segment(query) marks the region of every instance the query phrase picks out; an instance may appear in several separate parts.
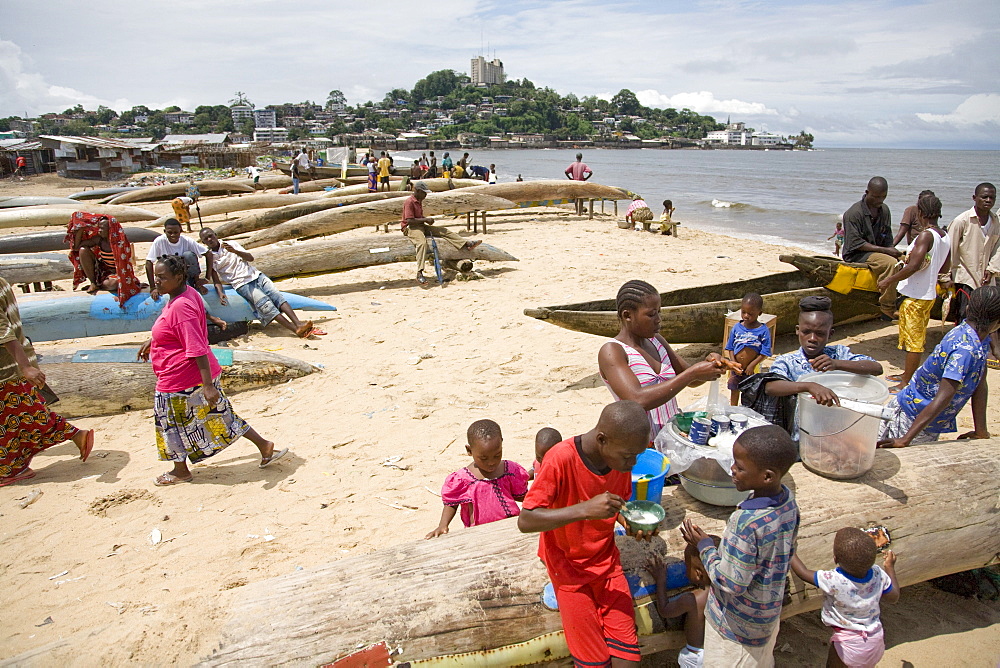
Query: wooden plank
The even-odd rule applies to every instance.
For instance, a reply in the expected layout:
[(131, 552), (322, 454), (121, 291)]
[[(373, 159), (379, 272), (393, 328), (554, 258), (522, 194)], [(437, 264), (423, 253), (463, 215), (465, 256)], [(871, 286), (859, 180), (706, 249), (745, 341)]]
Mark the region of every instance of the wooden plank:
[[(203, 662), (210, 666), (297, 664), (323, 664), (353, 651), (357, 646), (386, 641), (390, 647), (404, 646), (399, 662), (503, 647), (561, 629), (559, 614), (542, 608), (539, 594), (549, 578), (536, 555), (537, 536), (520, 534), (513, 519), (453, 532), (434, 540), (409, 542), (248, 585), (233, 596), (217, 650)], [(960, 443), (945, 442), (877, 452), (873, 469), (859, 480), (835, 481), (817, 476), (796, 463), (785, 480), (796, 496), (802, 517), (797, 552), (812, 568), (833, 568), (832, 537), (843, 526), (885, 525), (892, 535), (892, 548), (899, 556), (897, 571), (903, 586), (992, 563), (1000, 552), (1000, 521), (997, 514), (997, 481), (1000, 477), (1000, 438)], [(666, 489), (663, 504), (667, 511), (659, 537), (647, 545), (622, 536), (618, 540), (624, 568), (650, 581), (643, 568), (651, 550), (665, 555), (668, 563), (681, 560), (684, 546), (677, 527), (687, 517), (710, 533), (722, 534), (729, 511), (697, 502), (677, 486)], [(791, 601), (783, 607), (783, 618), (819, 608), (824, 597), (817, 589), (791, 577)], [(656, 635), (642, 638), (647, 652), (681, 645), (683, 637), (675, 632), (659, 642)]]

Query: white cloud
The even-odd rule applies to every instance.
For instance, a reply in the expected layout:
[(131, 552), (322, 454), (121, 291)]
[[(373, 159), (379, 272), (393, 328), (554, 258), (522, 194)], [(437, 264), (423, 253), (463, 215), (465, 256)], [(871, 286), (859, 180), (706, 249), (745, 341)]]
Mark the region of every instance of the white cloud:
[(685, 93), (680, 93), (670, 96), (650, 89), (636, 92), (636, 96), (642, 104), (649, 107), (682, 109), (686, 108), (697, 113), (706, 114), (737, 114), (747, 116), (775, 116), (779, 113), (760, 102), (748, 102), (736, 99), (718, 100), (711, 91), (704, 91)]
[(930, 123), (944, 124), (964, 127), (988, 123), (996, 124), (1000, 122), (1000, 94), (978, 94), (969, 97), (959, 105), (952, 113), (944, 114), (919, 113), (915, 114), (920, 120)]

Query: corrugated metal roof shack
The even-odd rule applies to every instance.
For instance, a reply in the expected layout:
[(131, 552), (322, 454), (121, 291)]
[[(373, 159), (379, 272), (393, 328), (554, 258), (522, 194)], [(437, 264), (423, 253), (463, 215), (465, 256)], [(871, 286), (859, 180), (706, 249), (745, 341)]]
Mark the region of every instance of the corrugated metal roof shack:
[(52, 150), (43, 147), (41, 142), (37, 140), (28, 140), (15, 138), (0, 140), (0, 177), (10, 176), (16, 168), (16, 158), (20, 156), (26, 158), (25, 174), (34, 175), (55, 171), (54, 155)]
[(71, 178), (112, 180), (126, 174), (134, 173), (144, 168), (140, 148), (126, 141), (96, 137), (60, 136), (48, 136), (42, 135), (40, 139), (44, 147), (53, 150), (56, 164), (56, 170), (59, 176)]

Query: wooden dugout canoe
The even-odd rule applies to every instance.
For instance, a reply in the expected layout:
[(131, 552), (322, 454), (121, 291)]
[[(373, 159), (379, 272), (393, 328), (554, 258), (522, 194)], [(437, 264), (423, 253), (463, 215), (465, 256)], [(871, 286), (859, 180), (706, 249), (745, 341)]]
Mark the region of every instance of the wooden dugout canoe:
[(13, 196), (9, 197), (0, 197), (0, 209), (23, 207), (62, 205), (74, 205), (78, 204), (74, 199), (62, 197), (34, 196)]
[[(836, 324), (874, 318), (878, 316), (877, 295), (870, 293), (853, 293), (849, 296), (836, 293), (822, 287), (803, 272), (793, 271), (746, 280), (686, 288), (661, 293), (661, 333), (669, 343), (720, 343), (723, 337), (726, 313), (739, 309), (742, 297), (751, 291), (761, 294), (764, 300), (764, 312), (777, 315), (777, 333), (793, 333), (798, 320), (798, 304), (803, 297), (817, 295), (831, 297)], [(567, 329), (613, 338), (620, 330), (615, 298), (580, 303), (525, 309), (524, 314)]]
[[(315, 170), (317, 176), (323, 178), (339, 178), (342, 173), (342, 168), (341, 164), (326, 164), (328, 165), (318, 166), (314, 165), (311, 169)], [(352, 163), (348, 165), (346, 176), (362, 176), (367, 177), (368, 169), (366, 165), (359, 165)], [(409, 164), (404, 168), (401, 166), (394, 166), (390, 171), (390, 175), (402, 176), (404, 171), (408, 174)], [(278, 162), (277, 167), (282, 173), (290, 175), (291, 171), (291, 162)], [(308, 175), (310, 170), (306, 170), (303, 174)]]
[[(167, 201), (179, 196), (184, 196), (191, 184), (184, 182), (142, 188), (138, 190), (126, 192), (114, 197), (108, 203), (119, 204), (136, 202)], [(236, 193), (249, 193), (254, 191), (252, 186), (232, 181), (220, 180), (206, 180), (194, 182), (201, 196), (216, 195), (228, 195)]]
[[(66, 233), (63, 229), (20, 234), (6, 235), (0, 236), (0, 254), (25, 253), (41, 253), (60, 250), (69, 250), (69, 244), (65, 242)], [(160, 234), (160, 230), (132, 227), (126, 227), (122, 229), (130, 243), (151, 242)]]
[(0, 256), (0, 275), (10, 284), (45, 282), (71, 278), (73, 274), (73, 267), (67, 255), (56, 253), (33, 253), (24, 255), (10, 254)]
[[(253, 583), (235, 590), (227, 602), (228, 616), (220, 621), (220, 642), (202, 662), (207, 666), (264, 666), (287, 662), (319, 666), (352, 652), (357, 648), (384, 641), (403, 651), (392, 658), (401, 666), (513, 666), (565, 657), (560, 614), (543, 609), (539, 596), (549, 577), (537, 556), (538, 535), (518, 533), (514, 518), (453, 532), (433, 540), (413, 541)], [(811, 568), (833, 568), (832, 539), (840, 527), (886, 525), (892, 537), (891, 549), (898, 555), (897, 573), (903, 586), (995, 563), (1000, 552), (1000, 521), (995, 511), (1000, 470), (1000, 438), (986, 440), (937, 443), (876, 452), (874, 469), (858, 480), (838, 481), (821, 478), (795, 463), (784, 481), (795, 493), (801, 516), (796, 554)], [(677, 527), (688, 518), (708, 533), (722, 535), (728, 513), (691, 499), (679, 486), (665, 488), (662, 504), (667, 512), (660, 535), (647, 544), (619, 536), (624, 571), (650, 583), (644, 566), (649, 554), (657, 552), (671, 565), (683, 559), (684, 544)], [(639, 599), (636, 614), (643, 654), (684, 647), (683, 631), (664, 632), (648, 599)], [(787, 618), (822, 606), (823, 594), (789, 574), (790, 597), (781, 612)], [(428, 499), (419, 511), (432, 523), (441, 506)], [(548, 634), (533, 652), (504, 651)], [(942, 511), (942, 498), (951, 498), (956, 480), (961, 482), (962, 498)]]
[[(257, 232), (243, 245), (248, 248), (257, 247), (285, 240), (338, 233), (360, 227), (378, 225), (401, 220), (404, 198), (395, 198), (387, 200), (352, 205), (302, 216)], [(456, 214), (484, 210), (501, 210), (516, 207), (511, 201), (490, 195), (466, 192), (468, 188), (444, 193), (432, 193), (423, 200), (424, 215)]]
[[(327, 188), (338, 188), (344, 185), (339, 179), (327, 178), (314, 180), (300, 179), (299, 192), (316, 192), (323, 191)], [(292, 185), (281, 188), (278, 192), (282, 194), (294, 193)]]
[[(223, 222), (214, 228), (217, 234), (221, 238), (252, 232), (291, 220), (295, 218), (317, 212), (360, 203), (407, 197), (410, 193), (400, 192), (385, 192), (381, 193), (366, 193), (334, 198), (315, 197), (307, 196), (309, 199), (246, 215), (236, 220)], [(274, 197), (297, 197), (292, 195), (280, 195)]]
[[(198, 203), (203, 217), (255, 209), (270, 209), (298, 203), (313, 201), (319, 197), (315, 194), (302, 194), (298, 195), (284, 194), (257, 193), (257, 194), (228, 197), (205, 200)], [(192, 213), (197, 217), (197, 211), (193, 209)]]
[[(138, 348), (107, 348), (54, 354), (46, 353), (40, 356), (39, 365), (45, 374), (47, 382), (60, 399), (54, 408), (61, 415), (68, 418), (117, 414), (128, 411), (152, 408), (156, 379), (150, 363), (136, 360)], [(304, 361), (265, 351), (253, 351), (225, 348), (212, 348), (222, 368), (222, 383), (227, 395), (285, 382), (316, 372), (318, 368)]]
[[(114, 294), (101, 292), (94, 296), (76, 293), (64, 293), (60, 296), (50, 295), (43, 296), (28, 295), (17, 298), (25, 334), (34, 342), (149, 331), (167, 300), (165, 296), (154, 302), (148, 293), (140, 293), (127, 301), (123, 310), (119, 305)], [(229, 304), (222, 307), (214, 287), (209, 287), (208, 294), (203, 297), (208, 312), (228, 322), (249, 321), (254, 319), (253, 311), (249, 304), (232, 289), (226, 289)], [(293, 310), (335, 311), (336, 307), (324, 302), (290, 293), (282, 293)]]
[[(483, 185), (482, 181), (467, 179), (424, 179), (423, 180), (408, 182), (412, 184), (421, 183), (426, 185), (430, 192), (443, 192), (460, 188)], [(336, 190), (323, 193), (323, 197), (334, 198), (368, 193), (367, 184), (345, 186)], [(389, 192), (410, 192), (413, 188), (403, 189), (403, 181), (390, 181)]]
[(129, 192), (142, 189), (136, 185), (131, 187), (115, 187), (98, 189), (86, 190), (70, 195), (69, 198), (75, 200), (97, 200), (116, 196), (126, 192)]
[[(262, 174), (259, 179), (257, 186), (258, 189), (263, 188), (269, 189), (276, 188), (283, 188), (292, 184), (290, 176), (270, 174)], [(255, 186), (252, 178), (241, 178), (227, 179), (235, 183), (246, 185), (252, 188)]]
[[(326, 239), (306, 242), (288, 246), (281, 245), (265, 248), (254, 254), (254, 266), (273, 279), (329, 273), (348, 270), (361, 267), (415, 261), (415, 248), (410, 240), (398, 233), (389, 237), (380, 237), (369, 240), (363, 239)], [(438, 249), (442, 261), (466, 259), (496, 262), (518, 261), (518, 259), (502, 250), (484, 243), (473, 250), (457, 250), (448, 243), (438, 243)]]
[(153, 220), (157, 218), (157, 214), (135, 207), (97, 204), (90, 202), (79, 202), (72, 205), (51, 205), (22, 207), (0, 210), (0, 228), (67, 225), (73, 213), (77, 211), (113, 216), (120, 222), (132, 222)]

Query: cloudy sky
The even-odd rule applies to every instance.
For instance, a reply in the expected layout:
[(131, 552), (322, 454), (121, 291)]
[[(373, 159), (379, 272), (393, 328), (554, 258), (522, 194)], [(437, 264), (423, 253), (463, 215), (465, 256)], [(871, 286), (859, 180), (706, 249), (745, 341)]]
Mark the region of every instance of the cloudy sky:
[(995, 0), (902, 1), (676, 0), (502, 0), (413, 2), (390, 0), (238, 0), (115, 1), (111, 0), (0, 0), (0, 116), (60, 111), (81, 102), (89, 110), (101, 104), (123, 111), (138, 103), (157, 108), (175, 104), (190, 110), (201, 104), (224, 104), (241, 90), (257, 105), (325, 99), (330, 89), (342, 89), (351, 103), (381, 98), (390, 88), (407, 88), (428, 72), (448, 68), (468, 73), (469, 59), (487, 48), (504, 62), (508, 77), (526, 78), (564, 94), (609, 96), (628, 87), (648, 106), (684, 108), (782, 133), (812, 132), (820, 146), (1000, 149), (1000, 39)]

